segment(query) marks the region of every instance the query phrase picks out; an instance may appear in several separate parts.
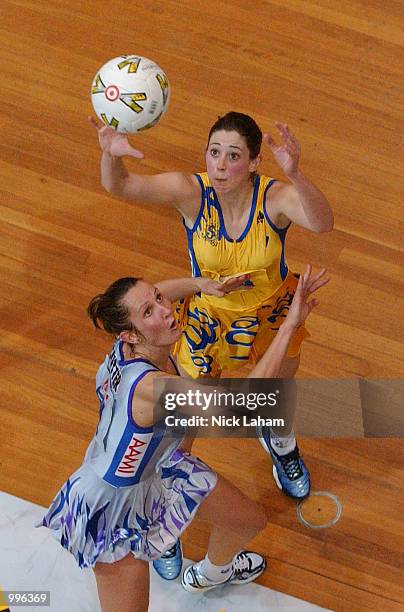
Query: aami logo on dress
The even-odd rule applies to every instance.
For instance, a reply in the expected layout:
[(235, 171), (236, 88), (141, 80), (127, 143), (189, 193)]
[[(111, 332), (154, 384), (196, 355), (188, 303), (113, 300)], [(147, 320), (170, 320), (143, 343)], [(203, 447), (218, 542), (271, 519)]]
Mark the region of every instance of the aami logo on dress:
[(150, 440), (154, 433), (150, 433), (148, 434), (133, 434), (121, 461), (115, 472), (116, 475), (122, 477), (131, 477), (134, 475), (147, 447)]

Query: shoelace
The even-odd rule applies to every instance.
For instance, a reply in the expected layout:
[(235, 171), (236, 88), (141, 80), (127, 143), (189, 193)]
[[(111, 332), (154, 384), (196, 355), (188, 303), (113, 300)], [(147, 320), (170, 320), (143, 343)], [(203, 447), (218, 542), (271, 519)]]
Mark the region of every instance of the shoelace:
[(277, 455), (283, 469), (290, 480), (295, 480), (301, 477), (303, 473), (300, 466), (298, 450), (294, 450), (286, 455)]
[(163, 554), (161, 558), (166, 559), (173, 557), (176, 555), (176, 550), (177, 544), (174, 544), (173, 547), (172, 547)]
[(242, 552), (238, 554), (233, 562), (233, 569), (234, 575), (239, 575), (246, 571), (251, 571), (252, 561), (250, 557), (246, 553)]

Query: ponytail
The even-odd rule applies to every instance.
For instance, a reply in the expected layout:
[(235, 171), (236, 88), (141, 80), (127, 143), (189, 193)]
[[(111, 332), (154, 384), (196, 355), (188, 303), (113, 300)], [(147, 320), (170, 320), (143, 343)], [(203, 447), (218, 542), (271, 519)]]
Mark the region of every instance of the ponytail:
[(136, 285), (139, 279), (134, 277), (124, 277), (111, 284), (104, 293), (96, 295), (90, 302), (87, 308), (87, 313), (96, 328), (103, 329), (109, 333), (117, 335), (121, 332), (133, 329), (133, 324), (131, 323), (129, 310), (123, 300), (127, 292)]

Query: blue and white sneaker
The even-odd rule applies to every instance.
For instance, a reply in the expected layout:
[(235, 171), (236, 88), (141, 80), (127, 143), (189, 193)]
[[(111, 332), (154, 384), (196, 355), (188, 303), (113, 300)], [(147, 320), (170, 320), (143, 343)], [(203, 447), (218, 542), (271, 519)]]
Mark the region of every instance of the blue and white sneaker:
[(310, 476), (303, 460), (300, 456), (297, 444), (293, 450), (285, 455), (278, 455), (270, 443), (270, 429), (267, 427), (257, 428), (259, 440), (266, 452), (270, 454), (273, 462), (273, 476), (278, 487), (287, 495), (295, 499), (301, 500), (307, 497), (310, 493)]
[(209, 590), (229, 584), (234, 585), (239, 585), (246, 584), (255, 580), (258, 576), (262, 574), (266, 567), (266, 561), (264, 557), (257, 553), (249, 551), (242, 551), (234, 556), (232, 563), (231, 573), (229, 577), (223, 581), (215, 581), (208, 578), (202, 573), (201, 568), (203, 561), (191, 565), (184, 570), (181, 582), (183, 588), (189, 592), (195, 593)]
[(165, 580), (174, 580), (180, 575), (183, 561), (182, 550), (180, 540), (177, 540), (176, 544), (164, 553), (160, 558), (153, 561), (153, 566), (158, 574)]

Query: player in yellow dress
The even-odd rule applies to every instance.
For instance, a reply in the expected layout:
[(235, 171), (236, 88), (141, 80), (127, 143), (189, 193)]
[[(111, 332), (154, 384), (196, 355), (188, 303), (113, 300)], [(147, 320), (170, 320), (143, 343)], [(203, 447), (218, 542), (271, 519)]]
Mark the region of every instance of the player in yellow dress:
[[(126, 155), (141, 159), (144, 155), (130, 145), (126, 136), (91, 120), (97, 129), (102, 152), (101, 167), (102, 184), (112, 194), (132, 201), (171, 205), (181, 213), (187, 234), (193, 274), (223, 280), (246, 273), (250, 275), (244, 287), (224, 298), (198, 295), (181, 305), (179, 314), (183, 327), (183, 334), (175, 350), (180, 368), (193, 377), (219, 375), (223, 369), (239, 368), (244, 363), (256, 361), (265, 351), (287, 313), (294, 294), (297, 278), (288, 268), (285, 253), (285, 239), (288, 228), (292, 222), (314, 232), (330, 231), (333, 226), (333, 213), (325, 195), (299, 170), (300, 145), (286, 124), (276, 123), (281, 139), (278, 145), (268, 132), (263, 137), (288, 182), (275, 181), (257, 173), (261, 158), (262, 132), (253, 119), (243, 113), (231, 112), (216, 120), (210, 131), (206, 149), (206, 172), (195, 174), (170, 172), (147, 176), (127, 171), (122, 159)], [(297, 499), (308, 495), (310, 488), (309, 474), (300, 456), (293, 431), (273, 431), (262, 431), (261, 442), (274, 461), (273, 473), (278, 485), (287, 494)], [(281, 374), (282, 378), (292, 378), (298, 368), (301, 342), (308, 333), (302, 327), (295, 335), (283, 364)]]
[[(184, 303), (178, 310), (184, 331), (175, 351), (179, 364), (193, 378), (204, 376), (219, 376), (223, 369), (232, 370), (248, 362), (255, 363), (270, 343), (287, 313), (299, 278), (288, 271), (284, 250), (287, 228), (277, 228), (269, 217), (265, 206), (267, 195), (275, 181), (267, 177), (256, 175), (254, 179), (250, 213), (246, 226), (240, 236), (233, 239), (228, 235), (223, 214), (217, 194), (211, 184), (208, 173), (195, 175), (200, 182), (202, 194), (202, 203), (197, 219), (192, 227), (186, 227), (193, 276), (209, 277), (217, 281), (223, 281), (236, 277), (242, 273), (250, 275), (243, 288), (222, 298), (197, 294)], [(291, 357), (297, 355), (302, 341), (307, 334), (303, 326), (295, 335), (288, 352)]]

